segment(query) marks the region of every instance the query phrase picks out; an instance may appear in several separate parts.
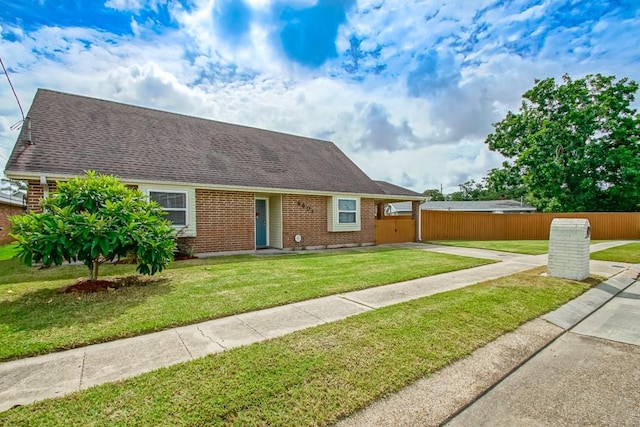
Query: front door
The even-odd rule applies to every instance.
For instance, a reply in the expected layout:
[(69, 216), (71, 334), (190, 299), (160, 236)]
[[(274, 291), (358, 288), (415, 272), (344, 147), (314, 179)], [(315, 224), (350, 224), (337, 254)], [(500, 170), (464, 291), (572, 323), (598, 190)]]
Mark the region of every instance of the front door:
[(262, 248), (267, 247), (267, 203), (266, 199), (255, 199), (255, 224), (256, 248)]

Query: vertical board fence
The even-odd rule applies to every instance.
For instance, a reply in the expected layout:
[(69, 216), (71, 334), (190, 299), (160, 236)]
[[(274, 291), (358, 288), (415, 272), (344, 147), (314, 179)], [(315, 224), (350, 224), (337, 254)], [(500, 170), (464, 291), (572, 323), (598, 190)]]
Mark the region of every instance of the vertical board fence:
[(391, 217), (386, 217), (383, 219), (377, 219), (375, 222), (375, 232), (376, 244), (403, 243), (416, 241), (416, 221), (408, 216), (393, 216)]
[(620, 213), (539, 213), (501, 214), (470, 212), (438, 211), (421, 211), (421, 237), (422, 241), (435, 240), (548, 240), (551, 221), (555, 218), (585, 218), (589, 220), (591, 228), (591, 239), (596, 240), (623, 239), (640, 239), (640, 212)]

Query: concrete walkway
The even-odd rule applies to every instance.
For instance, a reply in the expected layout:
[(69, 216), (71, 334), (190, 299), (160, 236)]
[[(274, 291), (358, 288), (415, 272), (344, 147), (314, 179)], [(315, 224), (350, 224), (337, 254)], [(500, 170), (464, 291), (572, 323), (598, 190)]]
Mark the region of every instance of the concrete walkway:
[[(639, 426), (640, 422), (640, 285), (638, 279), (640, 265), (636, 265), (629, 275), (620, 275), (572, 302), (542, 318), (567, 331), (449, 422), (449, 426), (509, 426), (520, 425), (541, 426), (552, 425), (575, 426), (593, 425), (612, 426)], [(608, 302), (584, 318), (585, 311), (589, 313), (604, 300)]]
[[(0, 363), (0, 411), (47, 398), (59, 396), (96, 385), (130, 377), (162, 367), (287, 334), (302, 329), (338, 320), (367, 311), (505, 276), (546, 264), (546, 255), (531, 256), (473, 249), (445, 247), (432, 245), (412, 244), (413, 248), (500, 260), (503, 262), (450, 273), (316, 299), (167, 330), (160, 332), (35, 357)], [(591, 260), (591, 273), (609, 277), (628, 269), (629, 265)], [(606, 242), (592, 245), (592, 251), (623, 244), (627, 242)]]
[[(640, 265), (628, 265), (612, 277), (556, 310), (530, 322), (475, 351), (468, 357), (449, 365), (431, 376), (420, 380), (397, 393), (380, 400), (339, 423), (338, 427), (391, 426), (438, 426), (448, 421), (447, 426), (465, 426), (640, 425), (640, 389), (637, 385), (640, 377)], [(624, 265), (613, 263), (612, 268)]]

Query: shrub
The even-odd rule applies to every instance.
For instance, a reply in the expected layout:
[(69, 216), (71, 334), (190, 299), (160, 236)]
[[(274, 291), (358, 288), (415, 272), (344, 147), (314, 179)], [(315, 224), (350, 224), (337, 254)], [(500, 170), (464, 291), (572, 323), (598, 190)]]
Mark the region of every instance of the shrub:
[(103, 262), (112, 262), (131, 254), (138, 262), (137, 271), (142, 274), (152, 275), (162, 270), (172, 260), (175, 247), (175, 233), (169, 221), (164, 219), (165, 214), (157, 203), (149, 201), (141, 191), (127, 187), (114, 176), (98, 174), (89, 170), (84, 178), (76, 177), (68, 181), (58, 183), (58, 191), (43, 201), (44, 213), (31, 213), (11, 218), (13, 235), (18, 243), (18, 256), (27, 265), (40, 262), (45, 266), (60, 265), (65, 261), (81, 261), (89, 268), (89, 280), (97, 280), (99, 267)]

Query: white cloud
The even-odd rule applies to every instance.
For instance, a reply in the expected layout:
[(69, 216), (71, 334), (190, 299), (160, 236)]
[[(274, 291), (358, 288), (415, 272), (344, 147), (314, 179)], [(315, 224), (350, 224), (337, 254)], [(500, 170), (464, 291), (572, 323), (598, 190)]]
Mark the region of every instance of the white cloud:
[(106, 7), (111, 8), (118, 10), (125, 11), (139, 11), (142, 7), (142, 0), (108, 0), (104, 3)]
[(147, 8), (152, 10), (157, 11), (160, 5), (167, 5), (171, 6), (171, 0), (107, 0), (104, 4), (105, 7), (125, 12), (131, 12), (136, 13), (142, 10)]
[[(481, 178), (489, 168), (500, 166), (501, 156), (488, 151), (483, 142), (493, 122), (500, 120), (508, 110), (518, 110), (522, 94), (532, 86), (535, 78), (558, 77), (567, 72), (573, 75), (601, 72), (640, 80), (636, 59), (640, 54), (637, 16), (621, 20), (613, 16), (603, 16), (588, 32), (554, 27), (544, 19), (551, 2), (529, 5), (522, 0), (495, 7), (490, 0), (474, 3), (472, 8), (468, 1), (412, 2), (397, 0), (360, 1), (339, 30), (337, 42), (339, 53), (347, 49), (352, 34), (364, 39), (359, 47), (365, 51), (379, 50), (379, 57), (370, 62), (387, 66), (380, 74), (348, 74), (342, 67), (345, 57), (335, 58), (314, 71), (290, 63), (273, 43), (275, 30), (270, 0), (248, 0), (253, 15), (246, 38), (235, 46), (220, 37), (213, 20), (214, 0), (197, 0), (187, 11), (174, 1), (166, 4), (179, 28), (155, 34), (153, 23), (141, 20), (138, 10), (157, 10), (162, 0), (107, 0), (105, 6), (134, 13), (132, 20), (133, 35), (119, 35), (88, 28), (46, 26), (30, 31), (3, 23), (0, 32), (13, 35), (0, 40), (2, 58), (13, 71), (11, 77), (27, 110), (37, 86), (98, 97), (229, 122), (332, 140), (373, 178), (408, 185), (418, 191), (443, 185), (446, 191), (455, 191), (464, 180)], [(438, 54), (434, 72), (419, 83), (430, 84), (439, 79), (440, 89), (410, 97), (406, 80), (430, 51)], [(11, 101), (0, 106), (0, 169), (18, 135), (8, 127), (20, 119), (18, 110)], [(526, 34), (540, 39), (540, 49), (524, 55), (518, 48)], [(6, 100), (13, 99), (8, 86), (0, 83), (0, 96)], [(306, 0), (297, 5), (313, 5), (316, 1)]]

